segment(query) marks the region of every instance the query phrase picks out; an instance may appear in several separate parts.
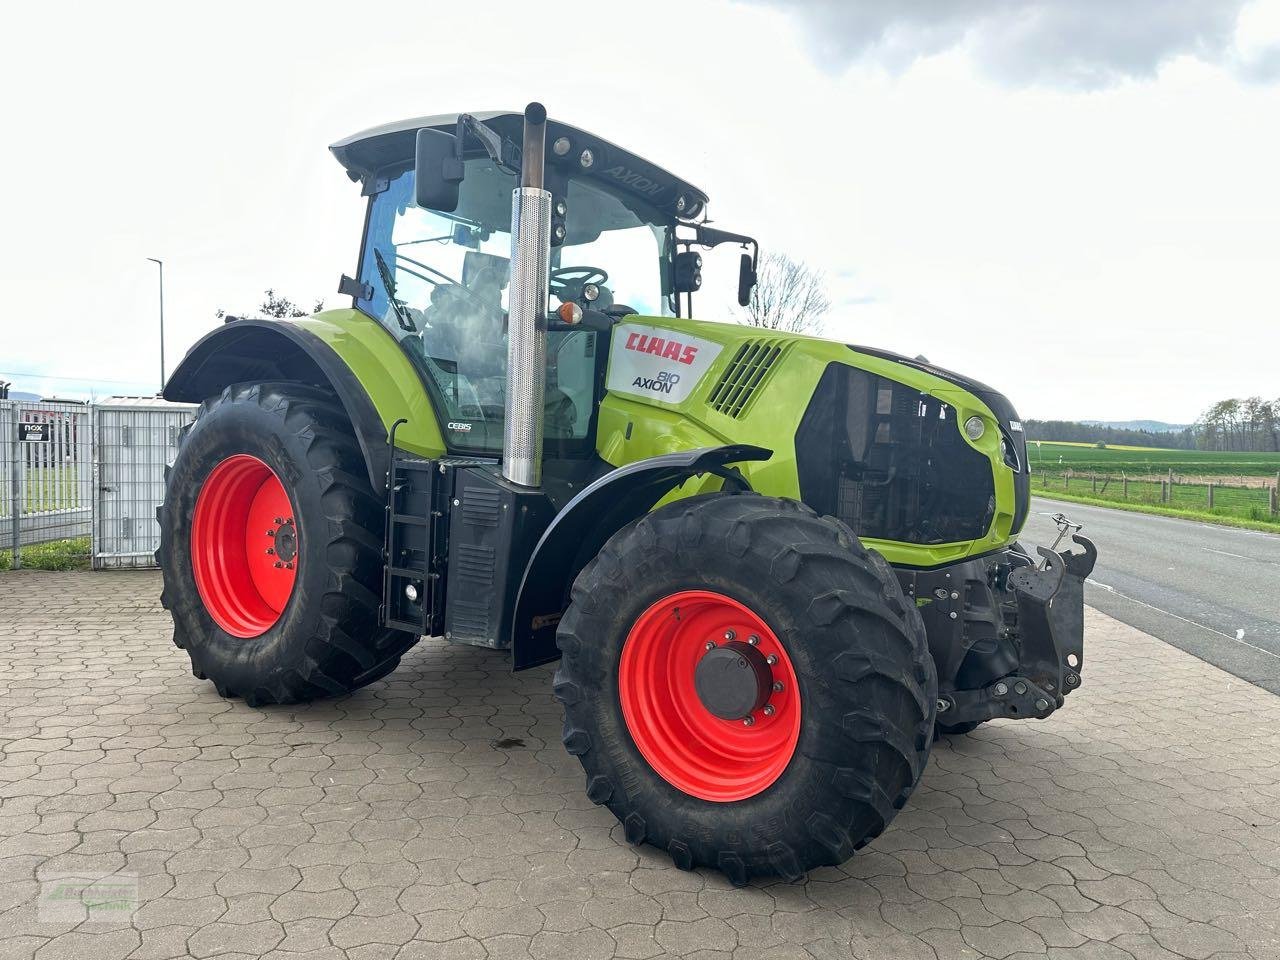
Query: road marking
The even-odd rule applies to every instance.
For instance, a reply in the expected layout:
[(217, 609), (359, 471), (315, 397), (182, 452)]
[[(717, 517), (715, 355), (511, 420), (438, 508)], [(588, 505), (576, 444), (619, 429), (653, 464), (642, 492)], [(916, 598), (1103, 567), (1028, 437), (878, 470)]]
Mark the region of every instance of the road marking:
[(1221, 637), (1251, 648), (1259, 652), (1274, 658), (1280, 660), (1280, 654), (1248, 642), (1243, 639), (1243, 630), (1238, 630), (1236, 635), (1227, 634), (1198, 622), (1191, 620), (1138, 599), (1122, 593), (1111, 586), (1102, 583), (1091, 578), (1087, 578), (1086, 582), (1103, 589), (1115, 596), (1122, 598), (1185, 623), (1205, 630)]
[(1255, 562), (1259, 562), (1250, 557), (1238, 554), (1211, 548), (1201, 548), (1208, 552), (1231, 557), (1248, 560)]

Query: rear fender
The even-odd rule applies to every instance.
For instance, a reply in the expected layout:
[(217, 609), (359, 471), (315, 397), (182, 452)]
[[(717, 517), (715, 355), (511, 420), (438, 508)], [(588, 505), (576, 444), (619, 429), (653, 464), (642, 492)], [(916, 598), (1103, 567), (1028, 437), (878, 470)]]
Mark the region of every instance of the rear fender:
[(583, 489), (555, 518), (537, 544), (525, 570), (516, 603), (511, 633), (514, 669), (519, 670), (557, 659), (556, 627), (568, 602), (570, 588), (579, 573), (616, 531), (649, 511), (669, 492), (694, 475), (714, 473), (743, 488), (750, 489), (740, 475), (729, 471), (729, 463), (766, 460), (773, 454), (764, 448), (743, 444), (681, 451), (635, 461), (612, 471)]
[(277, 381), (293, 381), (333, 391), (350, 419), (375, 492), (384, 490), (389, 463), (387, 439), (389, 426), (401, 417), (409, 422), (397, 432), (397, 444), (418, 455), (429, 458), (443, 455), (444, 445), (430, 401), (409, 361), (392, 338), (377, 322), (353, 310), (335, 310), (296, 320), (240, 319), (227, 323), (201, 338), (188, 352), (162, 391), (165, 399), (197, 403), (218, 394), (229, 384)]

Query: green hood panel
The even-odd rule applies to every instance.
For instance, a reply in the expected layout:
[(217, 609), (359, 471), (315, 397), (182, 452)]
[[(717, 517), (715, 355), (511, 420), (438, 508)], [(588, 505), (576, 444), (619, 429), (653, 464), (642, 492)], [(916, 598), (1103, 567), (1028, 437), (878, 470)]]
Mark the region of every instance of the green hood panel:
[[(974, 414), (994, 424), (997, 420), (987, 405), (970, 391), (939, 377), (886, 358), (856, 352), (847, 345), (800, 335), (739, 325), (662, 317), (629, 317), (618, 326), (610, 353), (609, 390), (601, 404), (597, 449), (603, 459), (615, 466), (677, 450), (731, 443), (754, 444), (774, 451), (769, 461), (741, 464), (740, 469), (756, 491), (769, 495), (800, 499), (794, 440), (801, 419), (825, 370), (831, 363), (847, 364), (907, 385), (950, 405), (956, 412), (957, 429)], [(1015, 503), (1013, 472), (1002, 461), (999, 430), (989, 428), (978, 442), (963, 440), (991, 461), (997, 508), (985, 537), (969, 542), (924, 545), (867, 539), (867, 543), (896, 565), (935, 566), (1000, 549), (1011, 540)], [(705, 477), (693, 479), (663, 502), (719, 488), (719, 478)], [(673, 389), (664, 389), (673, 371), (680, 379)], [(696, 351), (694, 362), (682, 363), (691, 347)]]

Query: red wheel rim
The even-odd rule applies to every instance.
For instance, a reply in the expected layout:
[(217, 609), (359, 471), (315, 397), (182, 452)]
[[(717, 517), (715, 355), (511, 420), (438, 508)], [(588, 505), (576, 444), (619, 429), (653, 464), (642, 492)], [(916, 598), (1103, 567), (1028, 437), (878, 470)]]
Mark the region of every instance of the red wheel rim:
[(298, 534), (289, 497), (279, 478), (264, 462), (253, 456), (243, 454), (229, 457), (216, 466), (205, 481), (197, 499), (191, 533), (191, 554), (195, 583), (209, 615), (226, 632), (241, 639), (259, 636), (277, 622), (291, 597), (298, 570)]
[[(785, 649), (765, 622), (742, 603), (716, 592), (694, 590), (675, 593), (654, 603), (637, 620), (624, 643), (618, 674), (619, 695), (626, 725), (639, 751), (661, 777), (682, 792), (708, 801), (729, 802), (746, 799), (763, 791), (778, 779), (794, 755), (800, 732), (801, 704), (795, 672)], [(728, 639), (745, 641), (756, 636), (760, 653), (777, 659), (770, 666), (773, 683), (765, 708), (751, 712), (750, 719), (721, 719), (704, 705), (695, 687), (695, 670), (709, 643), (724, 644)]]

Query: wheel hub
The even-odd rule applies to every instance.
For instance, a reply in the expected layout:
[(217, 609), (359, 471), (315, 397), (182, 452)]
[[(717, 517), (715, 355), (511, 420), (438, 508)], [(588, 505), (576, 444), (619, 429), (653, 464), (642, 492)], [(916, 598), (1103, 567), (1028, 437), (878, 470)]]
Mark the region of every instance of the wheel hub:
[(292, 518), (289, 518), (274, 529), (270, 534), (274, 539), (274, 553), (281, 562), (292, 563), (297, 555), (298, 541)]
[(716, 646), (707, 651), (699, 661), (694, 673), (694, 683), (699, 700), (712, 715), (725, 720), (742, 720), (764, 707), (773, 688), (772, 672), (764, 654), (754, 645), (739, 641), (732, 641), (721, 646)]

